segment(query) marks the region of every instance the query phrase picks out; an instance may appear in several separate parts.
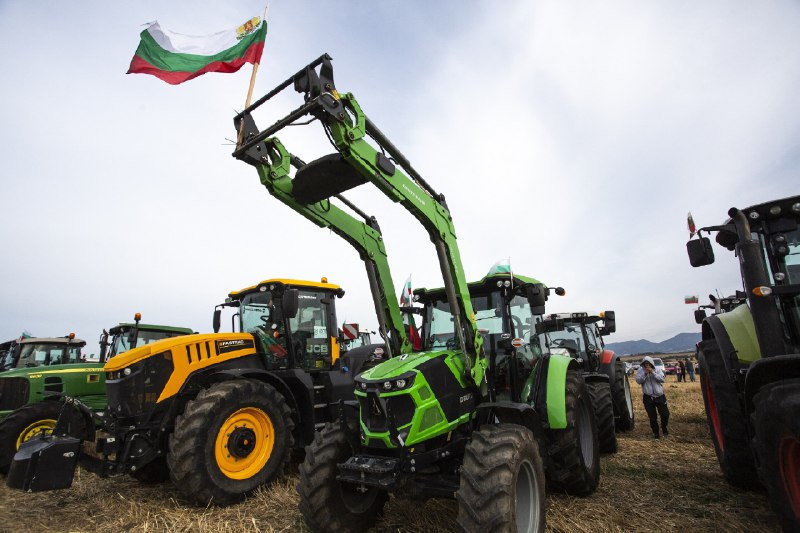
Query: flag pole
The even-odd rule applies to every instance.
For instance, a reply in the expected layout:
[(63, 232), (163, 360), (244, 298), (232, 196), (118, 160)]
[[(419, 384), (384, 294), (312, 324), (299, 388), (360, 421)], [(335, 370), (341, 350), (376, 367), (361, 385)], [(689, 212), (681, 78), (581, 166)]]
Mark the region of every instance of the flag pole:
[[(256, 76), (260, 62), (260, 57), (253, 65), (245, 106), (245, 110), (251, 105), (252, 97)], [(237, 140), (237, 145), (241, 145), (243, 141), (244, 120), (242, 120)], [(267, 2), (262, 18), (262, 23), (266, 25), (266, 18), (269, 6)]]

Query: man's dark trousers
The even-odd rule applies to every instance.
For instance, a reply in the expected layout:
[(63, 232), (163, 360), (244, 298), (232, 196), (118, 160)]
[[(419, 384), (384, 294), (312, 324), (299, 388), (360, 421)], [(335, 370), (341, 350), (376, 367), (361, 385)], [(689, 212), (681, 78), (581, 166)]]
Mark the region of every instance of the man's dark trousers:
[(659, 428), (657, 418), (657, 412), (661, 419), (661, 429), (666, 436), (668, 433), (668, 429), (669, 411), (665, 395), (657, 396), (644, 395), (643, 398), (644, 406), (649, 418), (651, 428), (655, 436), (659, 436)]

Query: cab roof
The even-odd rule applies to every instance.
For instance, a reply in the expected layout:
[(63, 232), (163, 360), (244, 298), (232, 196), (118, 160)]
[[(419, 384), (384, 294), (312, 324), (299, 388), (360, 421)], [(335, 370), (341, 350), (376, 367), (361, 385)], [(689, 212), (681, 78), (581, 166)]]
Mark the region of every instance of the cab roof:
[(35, 343), (44, 344), (79, 344), (84, 345), (87, 343), (84, 340), (77, 338), (70, 339), (66, 337), (59, 337), (55, 338), (27, 338), (18, 342), (21, 344), (37, 344)]
[[(194, 330), (190, 328), (178, 327), (161, 325), (145, 324), (141, 323), (137, 325), (139, 330), (152, 331), (161, 331), (188, 334), (193, 334)], [(131, 329), (135, 327), (136, 323), (120, 323), (116, 326), (112, 327), (109, 331), (112, 333), (125, 329)]]
[(562, 313), (553, 313), (545, 315), (543, 318), (545, 322), (559, 320), (569, 322), (575, 322), (589, 324), (603, 320), (603, 317), (598, 315), (594, 315), (584, 312), (566, 312)]
[[(485, 276), (481, 280), (468, 283), (468, 289), (471, 293), (484, 291), (488, 292), (497, 288), (497, 282), (500, 281), (512, 280), (512, 275), (508, 273), (494, 273)], [(436, 298), (441, 297), (445, 295), (445, 287), (441, 287), (433, 289), (428, 289), (422, 288), (416, 289), (412, 292), (421, 299)], [(513, 274), (513, 282), (532, 283), (542, 283), (537, 279), (522, 275)]]
[(334, 284), (327, 283), (327, 278), (322, 278), (322, 281), (318, 282), (303, 280), (299, 280), (283, 278), (274, 278), (261, 281), (255, 285), (236, 291), (229, 292), (229, 297), (235, 300), (240, 299), (247, 294), (254, 292), (259, 291), (261, 287), (271, 285), (283, 285), (292, 288), (314, 288), (335, 291), (341, 291), (341, 287)]

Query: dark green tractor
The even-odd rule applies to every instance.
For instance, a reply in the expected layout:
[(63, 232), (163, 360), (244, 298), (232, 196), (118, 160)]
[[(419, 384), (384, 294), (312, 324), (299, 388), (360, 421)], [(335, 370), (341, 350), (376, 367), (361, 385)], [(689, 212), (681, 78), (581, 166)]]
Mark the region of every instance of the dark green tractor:
[[(717, 243), (736, 254), (748, 305), (734, 306), (730, 311), (706, 317), (702, 323), (702, 339), (698, 346), (701, 384), (711, 435), (722, 472), (729, 483), (742, 488), (766, 487), (772, 507), (780, 517), (785, 531), (800, 531), (800, 195), (757, 205), (744, 209), (730, 208), (727, 219), (722, 225), (701, 228), (687, 245), (691, 266), (702, 266), (715, 262), (710, 238), (700, 236), (702, 232), (717, 232)], [(691, 222), (690, 233), (695, 233)]]

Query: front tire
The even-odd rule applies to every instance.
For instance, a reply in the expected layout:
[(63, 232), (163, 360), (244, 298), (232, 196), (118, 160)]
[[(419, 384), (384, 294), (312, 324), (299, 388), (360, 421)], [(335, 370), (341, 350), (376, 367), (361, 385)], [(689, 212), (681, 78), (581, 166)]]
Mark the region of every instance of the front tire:
[(365, 531), (373, 526), (381, 514), (388, 497), (387, 493), (372, 487), (362, 494), (355, 485), (337, 482), (336, 477), (338, 473), (338, 464), (345, 462), (354, 452), (343, 429), (338, 424), (328, 423), (315, 435), (314, 441), (306, 447), (306, 458), (299, 468), (300, 480), (297, 488), (300, 498), (299, 507), (306, 523), (312, 531), (353, 533)]
[(800, 380), (795, 379), (770, 384), (763, 387), (754, 397), (754, 406), (755, 448), (761, 464), (762, 480), (767, 489), (771, 506), (780, 519), (784, 531), (800, 531)]
[(567, 373), (565, 384), (565, 395), (567, 427), (563, 429), (546, 429), (547, 451), (551, 467), (547, 472), (547, 478), (550, 488), (572, 495), (585, 496), (592, 494), (596, 490), (600, 476), (598, 430), (593, 406), (582, 376), (578, 371), (570, 369)]
[[(43, 434), (48, 435), (52, 433), (64, 405), (60, 402), (50, 401), (45, 401), (27, 405), (17, 409), (7, 416), (0, 424), (0, 474), (7, 474), (14, 457), (21, 443)], [(87, 434), (86, 422), (80, 414), (70, 409), (65, 415), (71, 417), (69, 435), (84, 440)]]
[(714, 339), (701, 342), (698, 352), (698, 360), (703, 370), (700, 377), (701, 387), (707, 418), (716, 454), (723, 474), (728, 483), (736, 487), (746, 489), (757, 489), (760, 485), (754, 459), (748, 437), (745, 414), (743, 413), (735, 385), (729, 378), (720, 352)]
[(199, 393), (195, 399), (188, 402), (183, 413), (176, 418), (174, 433), (170, 437), (167, 461), (172, 481), (185, 498), (195, 504), (203, 506), (210, 504), (224, 506), (241, 501), (254, 489), (271, 481), (281, 474), (293, 445), (291, 412), (284, 398), (271, 386), (255, 380), (237, 379), (213, 385)]
[(459, 489), (457, 499), (459, 506), (457, 522), (464, 531), (533, 533), (545, 530), (545, 480), (542, 462), (537, 443), (531, 431), (521, 426), (512, 424), (485, 425), (472, 434), (472, 439), (465, 449)]
[(618, 445), (616, 435), (614, 413), (612, 397), (610, 386), (608, 382), (598, 381), (600, 382), (590, 382), (586, 384), (589, 393), (593, 404), (598, 429), (599, 449), (599, 453), (616, 453), (618, 449)]
[(615, 426), (618, 431), (629, 431), (634, 429), (635, 422), (632, 395), (627, 375), (622, 361), (617, 360), (614, 366), (614, 375), (611, 382), (611, 390), (615, 420)]

